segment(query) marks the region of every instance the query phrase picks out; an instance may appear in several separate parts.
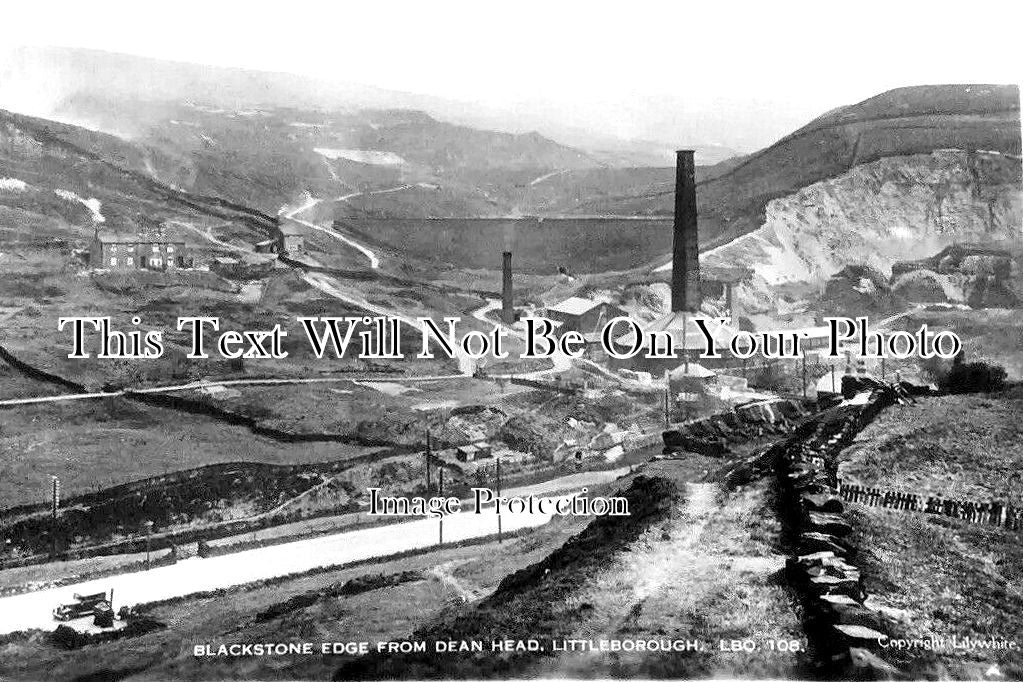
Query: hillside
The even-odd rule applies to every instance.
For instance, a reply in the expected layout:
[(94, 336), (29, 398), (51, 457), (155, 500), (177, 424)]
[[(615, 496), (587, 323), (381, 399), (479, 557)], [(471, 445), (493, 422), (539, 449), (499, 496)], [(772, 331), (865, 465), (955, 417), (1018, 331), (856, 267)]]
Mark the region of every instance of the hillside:
[[(893, 278), (893, 269), (903, 261), (931, 259), (949, 246), (968, 243), (993, 245), (1018, 244), (1023, 237), (1023, 177), (1019, 158), (996, 153), (944, 150), (926, 154), (887, 157), (857, 166), (839, 176), (817, 182), (766, 204), (764, 223), (755, 230), (700, 254), (704, 269), (726, 268), (740, 264), (752, 271), (735, 293), (743, 316), (771, 316), (816, 310), (834, 314), (890, 313), (907, 303), (933, 301), (995, 305), (994, 296), (970, 297), (975, 277), (959, 277), (959, 284), (940, 296), (922, 297), (902, 279)], [(883, 304), (876, 292), (864, 290), (857, 271), (862, 271), (898, 290), (900, 304)], [(999, 286), (1017, 290), (1023, 277), (1023, 263), (1017, 254), (999, 282)], [(668, 275), (670, 263), (657, 268), (655, 273)], [(812, 314), (800, 323), (813, 324)], [(904, 275), (907, 265), (894, 275)]]
[[(931, 85), (897, 89), (828, 113), (763, 150), (750, 155), (729, 170), (699, 183), (698, 197), (702, 235), (722, 242), (752, 231), (764, 223), (769, 202), (795, 192), (814, 183), (841, 175), (856, 166), (890, 156), (905, 156), (949, 148), (997, 151), (1009, 155), (1020, 155), (1019, 88), (1011, 85)], [(673, 188), (651, 184), (642, 189), (617, 196), (599, 197), (575, 206), (575, 213), (671, 214)]]
[[(602, 131), (585, 130), (547, 120), (540, 112), (518, 111), (512, 114), (480, 105), (350, 83), (318, 80), (293, 74), (218, 67), (82, 49), (23, 47), (0, 51), (0, 107), (107, 133), (143, 148), (141, 167), (161, 180), (193, 192), (212, 194), (272, 211), (306, 191), (325, 200), (367, 191), (411, 187), (415, 196), (353, 197), (347, 206), (339, 206), (338, 215), (414, 217), (489, 217), (572, 212), (578, 203), (629, 193), (651, 175), (671, 174), (674, 147), (695, 147), (699, 164), (715, 164), (738, 154), (726, 146), (690, 140), (625, 140)], [(600, 169), (625, 171), (600, 177), (597, 186), (583, 190), (551, 182), (534, 198), (534, 183), (541, 178)]]
[[(164, 103), (196, 102), (227, 110), (290, 108), (348, 113), (364, 109), (422, 110), (442, 120), (478, 129), (517, 133), (535, 131), (571, 147), (585, 150), (606, 165), (622, 167), (672, 165), (671, 151), (681, 143), (675, 139), (624, 139), (605, 130), (579, 127), (574, 117), (554, 119), (545, 111), (529, 107), (505, 108), (410, 92), (396, 91), (348, 81), (315, 79), (290, 73), (212, 66), (85, 49), (52, 47), (20, 47), (7, 50), (0, 48), (0, 105), (35, 115), (53, 117), (61, 108), (66, 121), (119, 134), (132, 136), (141, 130), (122, 118), (96, 117), (94, 112), (76, 111), (65, 104), (76, 97), (100, 97), (123, 102), (146, 101)], [(698, 162), (712, 164), (734, 155), (738, 152), (720, 144), (708, 144), (688, 138), (682, 144), (696, 148)]]
[(948, 150), (926, 154), (890, 157), (859, 165), (835, 178), (817, 182), (767, 204), (764, 226), (704, 255), (705, 261), (715, 266), (740, 261), (753, 268), (770, 285), (792, 282), (820, 283), (854, 259), (889, 275), (896, 260), (929, 257), (955, 242), (1020, 238), (1021, 198), (1019, 192), (1021, 180), (1019, 160), (996, 153)]
[(327, 199), (346, 198), (354, 215), (363, 212), (358, 193), (413, 188), (440, 190), (448, 196), (444, 209), (429, 199), (403, 203), (401, 196), (387, 197), (391, 213), (404, 216), (475, 216), (508, 215), (516, 192), (536, 177), (558, 170), (599, 167), (601, 163), (583, 152), (559, 144), (536, 133), (514, 134), (481, 130), (440, 121), (421, 111), (396, 109), (333, 110), (329, 112), (293, 107), (230, 109), (188, 101), (160, 102), (76, 94), (59, 105), (58, 116), (91, 121), (101, 129), (129, 129), (131, 144), (146, 151), (146, 169), (155, 176), (190, 192), (218, 195), (272, 212), (304, 192)]
[(161, 219), (179, 213), (207, 218), (235, 220), (254, 229), (253, 234), (263, 234), (273, 218), (246, 206), (226, 200), (222, 197), (182, 192), (174, 182), (164, 182), (149, 172), (157, 164), (170, 164), (169, 160), (156, 150), (109, 135), (77, 127), (0, 110), (0, 176), (6, 179), (0, 204), (9, 208), (60, 221), (73, 227), (78, 236), (88, 236), (93, 224), (103, 224), (106, 229), (134, 231), (136, 220), (141, 213), (152, 219)]

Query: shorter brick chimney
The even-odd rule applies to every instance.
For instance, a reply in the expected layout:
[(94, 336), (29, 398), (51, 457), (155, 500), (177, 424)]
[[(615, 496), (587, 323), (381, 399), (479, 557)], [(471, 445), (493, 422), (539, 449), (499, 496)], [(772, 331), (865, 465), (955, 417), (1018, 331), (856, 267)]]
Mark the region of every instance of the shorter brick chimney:
[(515, 314), (513, 304), (513, 291), (511, 261), (512, 255), (511, 251), (504, 251), (503, 256), (502, 283), (502, 310), (501, 319), (507, 325), (512, 325), (515, 321)]

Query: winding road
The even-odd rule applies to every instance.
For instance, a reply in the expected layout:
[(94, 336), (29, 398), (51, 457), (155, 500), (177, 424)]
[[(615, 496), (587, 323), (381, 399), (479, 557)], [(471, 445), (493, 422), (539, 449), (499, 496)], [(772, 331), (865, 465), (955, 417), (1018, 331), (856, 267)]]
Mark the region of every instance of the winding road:
[[(291, 220), (303, 226), (325, 234), (357, 250), (369, 260), (370, 269), (378, 269), (380, 265), (380, 260), (376, 253), (335, 230), (324, 227), (298, 217), (299, 215), (312, 208), (323, 200), (309, 196), (302, 205), (289, 211), (282, 210), (282, 214), (285, 219)], [(338, 199), (346, 200), (364, 193), (358, 192)]]
[[(59, 604), (74, 602), (74, 594), (90, 594), (114, 590), (114, 608), (173, 598), (300, 573), (318, 568), (335, 566), (438, 546), (439, 522), (434, 517), (415, 520), (264, 547), (204, 559), (192, 558), (149, 570), (122, 574), (69, 585), (0, 598), (0, 635), (22, 630), (35, 629), (52, 630), (59, 623), (52, 618), (52, 609)], [(497, 516), (484, 510), (481, 514), (466, 512), (447, 516), (443, 522), (443, 536), (446, 544), (493, 535), (497, 532)], [(509, 532), (541, 526), (549, 522), (554, 514), (528, 513), (502, 514), (502, 531)], [(575, 495), (570, 494), (542, 499), (569, 499)]]

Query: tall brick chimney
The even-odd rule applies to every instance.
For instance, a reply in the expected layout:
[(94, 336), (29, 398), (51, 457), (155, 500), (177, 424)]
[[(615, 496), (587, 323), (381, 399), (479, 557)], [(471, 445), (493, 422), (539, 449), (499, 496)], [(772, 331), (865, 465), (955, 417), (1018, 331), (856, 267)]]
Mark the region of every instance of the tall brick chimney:
[(513, 297), (512, 274), (511, 263), (512, 253), (509, 251), (503, 251), (502, 289), (502, 312), (501, 316), (502, 320), (506, 325), (512, 325), (515, 321), (514, 316)]
[(696, 193), (694, 150), (678, 150), (677, 155), (671, 294), (671, 312), (699, 312), (701, 304)]

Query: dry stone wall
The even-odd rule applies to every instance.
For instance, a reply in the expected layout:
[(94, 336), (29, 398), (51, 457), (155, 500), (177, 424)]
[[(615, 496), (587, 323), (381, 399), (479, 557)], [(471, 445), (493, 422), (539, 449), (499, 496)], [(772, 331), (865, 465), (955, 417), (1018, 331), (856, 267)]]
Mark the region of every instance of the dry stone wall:
[(853, 529), (846, 517), (842, 494), (837, 477), (837, 455), (880, 410), (896, 401), (899, 395), (894, 388), (876, 382), (864, 404), (844, 403), (818, 414), (802, 423), (792, 436), (776, 448), (774, 463), (779, 482), (779, 505), (793, 552), (785, 565), (789, 582), (801, 599), (804, 610), (804, 626), (814, 658), (823, 675), (846, 679), (890, 679), (902, 677), (900, 671), (884, 659), (881, 642), (895, 634), (896, 627), (868, 597), (856, 559), (856, 550), (849, 538)]

